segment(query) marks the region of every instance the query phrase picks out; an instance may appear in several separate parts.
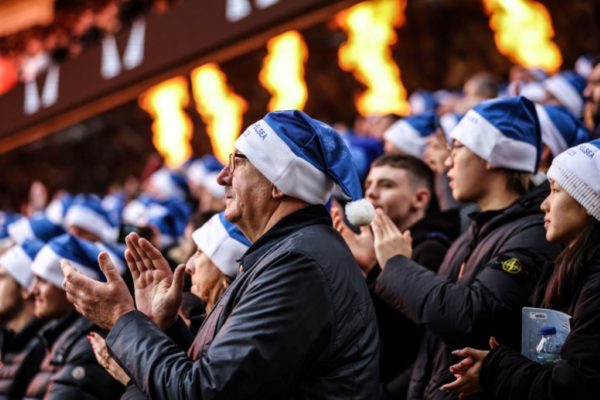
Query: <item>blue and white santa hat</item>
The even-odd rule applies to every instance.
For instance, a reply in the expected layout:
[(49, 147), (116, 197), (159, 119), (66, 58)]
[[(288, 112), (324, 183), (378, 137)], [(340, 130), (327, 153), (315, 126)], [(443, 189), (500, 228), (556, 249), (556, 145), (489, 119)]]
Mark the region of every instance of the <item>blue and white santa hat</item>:
[(579, 57), (576, 61), (574, 67), (575, 71), (584, 78), (587, 79), (592, 72), (595, 58), (592, 54), (586, 54)]
[(586, 84), (586, 80), (574, 71), (564, 71), (547, 79), (544, 83), (546, 90), (550, 93), (577, 118), (581, 118), (584, 104), (584, 98), (583, 94)]
[(474, 153), (494, 167), (504, 168), (512, 170), (533, 173), (537, 171), (541, 154), (542, 145), (540, 127), (534, 103), (522, 96), (488, 100), (479, 104), (469, 111), (452, 132), (451, 137), (457, 140)]
[(193, 232), (192, 237), (199, 250), (203, 252), (213, 263), (218, 269), (226, 275), (233, 278), (239, 273), (239, 264), (237, 260), (241, 258), (246, 251), (251, 245), (249, 241), (238, 228), (226, 219), (223, 212), (215, 215), (199, 228)]
[(186, 173), (187, 179), (190, 184), (203, 187), (216, 198), (223, 198), (225, 194), (224, 187), (219, 184), (216, 179), (218, 174), (224, 167), (215, 156), (210, 154), (211, 155), (206, 155), (199, 159), (192, 161), (189, 166)]
[(590, 142), (584, 143), (571, 148), (555, 157), (547, 174), (548, 178), (556, 182), (584, 208), (591, 216), (600, 222), (600, 138)]
[(201, 185), (205, 185), (206, 178), (211, 174), (217, 173), (221, 171), (224, 167), (214, 155), (210, 154), (202, 157), (191, 162), (187, 169), (186, 174), (188, 181), (194, 184)]
[(395, 147), (402, 152), (413, 156), (422, 159), (427, 146), (427, 137), (433, 134), (436, 129), (436, 115), (433, 113), (424, 113), (418, 115), (406, 117), (397, 121), (386, 130), (383, 135), (384, 139), (390, 142)]
[(44, 242), (36, 239), (31, 239), (23, 242), (22, 244), (13, 246), (0, 256), (0, 266), (4, 267), (7, 272), (17, 281), (22, 288), (28, 289), (32, 283), (33, 277), (31, 266), (34, 258), (44, 245)]
[(125, 208), (123, 214), (123, 222), (137, 226), (154, 226), (158, 230), (160, 237), (160, 247), (163, 249), (177, 243), (184, 233), (187, 223), (192, 212), (191, 208), (186, 202), (173, 198), (163, 201), (155, 198), (147, 194), (142, 194), (137, 198), (130, 202)]
[(8, 233), (12, 240), (17, 244), (21, 244), (27, 240), (32, 239), (37, 239), (46, 242), (57, 236), (64, 234), (65, 232), (62, 226), (58, 225), (51, 221), (42, 213), (38, 213), (31, 217), (22, 217), (8, 226)]
[(445, 138), (447, 142), (451, 142), (451, 138), (450, 134), (458, 124), (465, 114), (450, 113), (446, 113), (440, 116), (439, 115), (438, 123), (441, 128)]
[(107, 210), (102, 207), (101, 199), (95, 195), (83, 194), (75, 197), (64, 218), (64, 227), (75, 226), (84, 229), (96, 235), (104, 242), (112, 243), (116, 241), (118, 234), (117, 228)]
[(174, 197), (186, 201), (188, 194), (188, 186), (185, 178), (177, 172), (162, 167), (151, 175), (148, 182), (152, 189), (151, 190), (152, 194), (156, 195), (161, 200), (166, 200)]
[(32, 264), (32, 270), (33, 274), (41, 277), (62, 290), (62, 284), (64, 276), (60, 266), (60, 261), (64, 259), (70, 263), (81, 273), (95, 280), (104, 281), (105, 278), (98, 264), (98, 256), (103, 251), (107, 252), (113, 264), (120, 274), (124, 274), (126, 267), (124, 256), (124, 247), (104, 244), (98, 242), (94, 243), (73, 236), (69, 234), (66, 234), (53, 239), (45, 245), (42, 248), (37, 254)]
[(422, 90), (417, 90), (410, 95), (408, 99), (410, 106), (411, 111), (411, 115), (416, 115), (424, 113), (435, 113), (437, 108), (438, 104), (437, 100), (434, 94), (430, 92)]
[(102, 198), (101, 203), (103, 209), (107, 212), (112, 224), (112, 225), (116, 226), (120, 223), (123, 211), (125, 207), (127, 201), (126, 194), (121, 190), (108, 194)]
[(175, 199), (171, 199), (165, 202), (150, 204), (146, 210), (146, 223), (141, 225), (155, 226), (160, 236), (160, 248), (164, 249), (177, 244), (183, 235), (188, 221), (191, 214), (191, 209), (185, 202)]
[(63, 193), (55, 197), (46, 208), (45, 213), (46, 217), (52, 222), (57, 225), (63, 225), (65, 216), (69, 208), (74, 201), (75, 197), (67, 193)]
[(350, 222), (355, 225), (366, 225), (373, 219), (375, 214), (373, 206), (363, 198), (361, 184), (349, 150), (341, 137), (334, 129), (298, 110), (272, 111), (262, 119), (251, 125), (234, 143), (234, 147), (245, 155), (252, 164), (270, 181), (286, 195), (302, 200), (310, 204), (326, 204), (330, 197), (336, 184), (350, 201), (346, 206), (346, 214)]
[(0, 250), (4, 249), (5, 247), (13, 244), (14, 242), (10, 237), (8, 230), (8, 226), (13, 223), (22, 218), (23, 217), (19, 214), (8, 212), (0, 211)]
[(541, 105), (537, 104), (536, 109), (540, 124), (542, 141), (550, 150), (553, 156), (555, 157), (567, 149), (590, 140), (591, 132), (585, 127), (581, 121), (577, 119), (567, 110), (561, 106), (551, 105)]

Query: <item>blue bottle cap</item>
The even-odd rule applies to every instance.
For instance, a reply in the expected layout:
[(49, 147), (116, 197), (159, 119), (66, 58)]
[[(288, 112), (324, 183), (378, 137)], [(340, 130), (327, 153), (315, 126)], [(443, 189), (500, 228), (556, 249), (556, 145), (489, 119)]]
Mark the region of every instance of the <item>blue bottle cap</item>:
[(554, 326), (545, 326), (540, 328), (539, 333), (541, 335), (554, 335), (556, 334), (556, 330)]

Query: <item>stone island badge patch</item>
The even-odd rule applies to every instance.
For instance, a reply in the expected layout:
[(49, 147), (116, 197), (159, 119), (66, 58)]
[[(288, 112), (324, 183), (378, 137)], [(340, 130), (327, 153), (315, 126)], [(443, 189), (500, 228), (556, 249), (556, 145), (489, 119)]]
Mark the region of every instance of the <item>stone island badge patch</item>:
[(522, 270), (522, 266), (520, 262), (517, 258), (511, 258), (502, 262), (501, 263), (502, 269), (506, 272), (512, 274), (517, 274), (521, 272)]
[(72, 371), (72, 377), (77, 380), (81, 380), (85, 378), (86, 374), (86, 372), (84, 368), (80, 366), (76, 366)]

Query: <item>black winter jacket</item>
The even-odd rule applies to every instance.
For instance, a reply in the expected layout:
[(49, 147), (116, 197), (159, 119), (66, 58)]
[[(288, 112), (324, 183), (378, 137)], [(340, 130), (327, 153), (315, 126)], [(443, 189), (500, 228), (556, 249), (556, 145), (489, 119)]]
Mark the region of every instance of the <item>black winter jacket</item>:
[[(380, 368), (383, 396), (388, 399), (400, 399), (406, 396), (410, 375), (411, 367), (415, 359), (423, 333), (423, 328), (416, 325), (400, 312), (379, 298), (375, 293), (376, 279), (382, 271), (377, 264), (369, 274), (367, 281), (372, 296), (379, 327), (381, 351), (380, 358)], [(460, 235), (460, 217), (459, 210), (455, 209), (428, 215), (409, 228), (413, 239), (413, 260), (434, 272), (438, 270), (450, 245)]]
[(526, 400), (530, 399), (543, 400), (594, 400), (600, 397), (600, 258), (588, 269), (589, 273), (580, 285), (568, 309), (563, 310), (571, 315), (571, 331), (561, 351), (561, 359), (551, 367), (544, 367), (524, 357), (508, 346), (502, 346), (490, 352), (483, 362), (480, 377), (481, 384), (486, 393), (499, 400)]
[(442, 392), (439, 388), (455, 379), (447, 368), (459, 360), (450, 352), (465, 347), (486, 348), (490, 336), (495, 336), (499, 342), (518, 346), (520, 340), (521, 308), (528, 304), (528, 298), (540, 275), (544, 263), (555, 258), (561, 248), (546, 242), (542, 216), (539, 207), (548, 192), (548, 184), (534, 189), (503, 210), (483, 212), (476, 215), (470, 227), (450, 248), (437, 275), (412, 260), (399, 256), (390, 259), (378, 280), (376, 289), (379, 296), (419, 325), (424, 325), (426, 329), (412, 373), (408, 399), (444, 399), (455, 398), (454, 394)]
[(45, 325), (43, 321), (33, 318), (20, 332), (15, 333), (4, 328), (0, 328), (0, 400), (17, 399), (22, 398), (29, 383), (38, 370), (40, 364), (45, 354), (43, 344), (37, 333)]
[(90, 344), (85, 337), (92, 330), (99, 330), (95, 325), (75, 312), (71, 312), (65, 316), (48, 323), (40, 333), (45, 345), (45, 356), (41, 363), (39, 370), (28, 386), (25, 397), (26, 399), (67, 400), (115, 399), (119, 397), (123, 391), (123, 386), (115, 380), (97, 363)]
[(338, 233), (332, 227), (330, 218), (323, 206), (309, 206), (284, 218), (252, 245), (242, 259), (243, 270), (219, 300), (204, 322), (187, 356), (172, 340), (140, 312), (134, 311), (121, 317), (108, 335), (107, 342), (114, 356), (148, 397), (154, 399), (359, 399), (370, 400), (378, 398), (378, 335), (376, 321), (368, 290), (350, 251)]

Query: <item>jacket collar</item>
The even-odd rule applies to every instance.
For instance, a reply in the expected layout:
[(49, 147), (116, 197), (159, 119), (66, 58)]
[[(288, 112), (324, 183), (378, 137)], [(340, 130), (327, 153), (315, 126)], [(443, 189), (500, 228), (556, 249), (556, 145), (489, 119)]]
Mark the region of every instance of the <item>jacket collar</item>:
[(272, 246), (280, 240), (294, 232), (304, 227), (317, 224), (332, 225), (332, 221), (324, 206), (320, 205), (311, 205), (285, 216), (255, 242), (252, 245), (242, 257), (241, 261), (244, 271), (252, 267), (263, 255), (270, 250)]
[(503, 209), (481, 212), (476, 212), (469, 215), (473, 222), (471, 229), (478, 233), (475, 235), (485, 235), (489, 232), (506, 223), (531, 214), (541, 214), (540, 205), (549, 193), (549, 184), (546, 180), (546, 182), (536, 186), (519, 198), (509, 206)]

